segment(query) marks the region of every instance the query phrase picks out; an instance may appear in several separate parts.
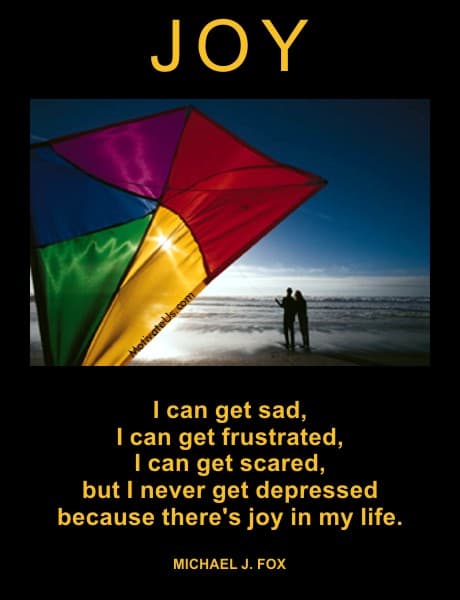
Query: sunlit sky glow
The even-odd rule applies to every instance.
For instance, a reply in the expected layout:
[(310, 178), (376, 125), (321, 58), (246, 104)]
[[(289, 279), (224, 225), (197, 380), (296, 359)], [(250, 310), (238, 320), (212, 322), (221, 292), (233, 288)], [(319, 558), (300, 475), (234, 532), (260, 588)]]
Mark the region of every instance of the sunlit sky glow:
[(230, 296), (234, 295), (253, 296), (282, 296), (287, 286), (301, 290), (308, 296), (430, 296), (430, 278), (426, 275), (361, 275), (345, 274), (332, 276), (325, 273), (310, 272), (300, 269), (277, 267), (271, 268), (247, 265), (239, 261), (228, 268), (223, 274), (213, 281), (201, 292), (201, 296)]

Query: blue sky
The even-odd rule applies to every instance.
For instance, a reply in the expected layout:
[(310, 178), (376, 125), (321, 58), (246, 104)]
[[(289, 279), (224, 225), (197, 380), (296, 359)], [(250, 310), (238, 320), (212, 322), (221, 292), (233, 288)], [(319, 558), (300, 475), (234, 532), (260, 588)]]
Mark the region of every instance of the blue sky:
[(352, 293), (370, 295), (429, 295), (430, 254), (429, 105), (428, 100), (204, 100), (200, 99), (160, 100), (54, 100), (32, 100), (30, 126), (32, 142), (87, 129), (191, 103), (257, 148), (278, 160), (314, 172), (328, 180), (329, 185), (292, 214), (209, 286), (209, 293), (249, 292), (273, 293), (295, 285), (313, 293)]

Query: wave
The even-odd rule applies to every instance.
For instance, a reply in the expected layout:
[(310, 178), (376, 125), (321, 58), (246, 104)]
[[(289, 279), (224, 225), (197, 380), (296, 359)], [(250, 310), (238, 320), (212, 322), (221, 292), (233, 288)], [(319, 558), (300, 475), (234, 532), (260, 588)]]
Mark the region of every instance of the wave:
[[(305, 295), (306, 301), (325, 302), (379, 302), (383, 301), (390, 302), (430, 302), (430, 296), (311, 296)], [(231, 301), (234, 302), (241, 301), (245, 302), (250, 301), (258, 302), (263, 301), (273, 301), (273, 296), (200, 296), (194, 301), (219, 303)]]
[[(307, 296), (310, 338), (314, 351), (354, 350), (365, 351), (371, 350), (429, 351), (430, 339), (430, 298), (425, 296), (415, 297), (376, 296), (368, 297)], [(272, 347), (283, 342), (283, 312), (276, 304), (273, 297), (235, 296), (218, 297), (206, 296), (196, 298), (162, 334), (155, 343), (151, 344), (143, 351), (152, 354), (170, 352), (183, 355), (205, 354), (211, 356), (215, 353), (226, 352), (254, 351), (260, 348)], [(40, 343), (36, 306), (31, 300), (30, 324), (31, 348)], [(296, 340), (301, 339), (296, 322)]]

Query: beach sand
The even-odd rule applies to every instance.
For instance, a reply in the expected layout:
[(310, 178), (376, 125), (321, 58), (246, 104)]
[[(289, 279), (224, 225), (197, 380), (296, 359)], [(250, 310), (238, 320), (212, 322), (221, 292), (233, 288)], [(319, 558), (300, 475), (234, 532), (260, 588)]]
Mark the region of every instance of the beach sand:
[[(279, 367), (366, 366), (428, 366), (430, 362), (429, 299), (405, 297), (313, 297), (310, 301), (310, 333), (311, 353), (305, 353), (299, 344), (299, 331), (296, 332), (297, 344), (295, 351), (285, 350), (280, 311), (271, 297), (237, 297), (198, 297), (161, 335), (161, 339), (149, 345), (130, 362), (129, 366), (246, 366)], [(31, 297), (31, 325), (30, 352), (32, 365), (43, 365), (36, 306)]]
[(287, 366), (300, 367), (316, 367), (331, 366), (335, 367), (352, 366), (430, 366), (429, 353), (414, 353), (410, 354), (390, 353), (342, 354), (332, 354), (298, 351), (292, 352), (273, 350), (266, 350), (249, 354), (242, 355), (240, 354), (230, 355), (223, 357), (213, 357), (182, 360), (176, 359), (169, 359), (157, 360), (144, 363), (140, 361), (130, 363), (130, 366), (247, 366), (260, 366), (283, 367)]
[[(351, 366), (430, 366), (430, 357), (428, 353), (398, 353), (392, 352), (384, 353), (380, 352), (357, 354), (346, 353), (336, 354), (297, 351), (293, 352), (275, 349), (266, 349), (251, 353), (231, 353), (225, 356), (213, 356), (182, 359), (177, 358), (171, 359), (158, 359), (147, 362), (139, 361), (133, 361), (126, 366), (205, 366), (209, 367), (216, 366), (263, 366), (278, 367), (292, 366), (296, 367)], [(30, 366), (43, 366), (43, 358), (40, 351), (31, 351)]]

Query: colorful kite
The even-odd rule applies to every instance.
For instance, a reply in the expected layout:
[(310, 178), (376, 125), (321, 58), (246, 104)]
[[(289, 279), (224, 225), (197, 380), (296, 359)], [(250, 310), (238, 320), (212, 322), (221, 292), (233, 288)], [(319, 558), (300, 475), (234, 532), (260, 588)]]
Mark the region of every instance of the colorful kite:
[(194, 297), (213, 279), (301, 204), (327, 183), (316, 175), (278, 163), (250, 146), (194, 108), (185, 107), (152, 116), (63, 137), (31, 146), (31, 165), (32, 270), (45, 360), (47, 365), (122, 365), (136, 355)]

